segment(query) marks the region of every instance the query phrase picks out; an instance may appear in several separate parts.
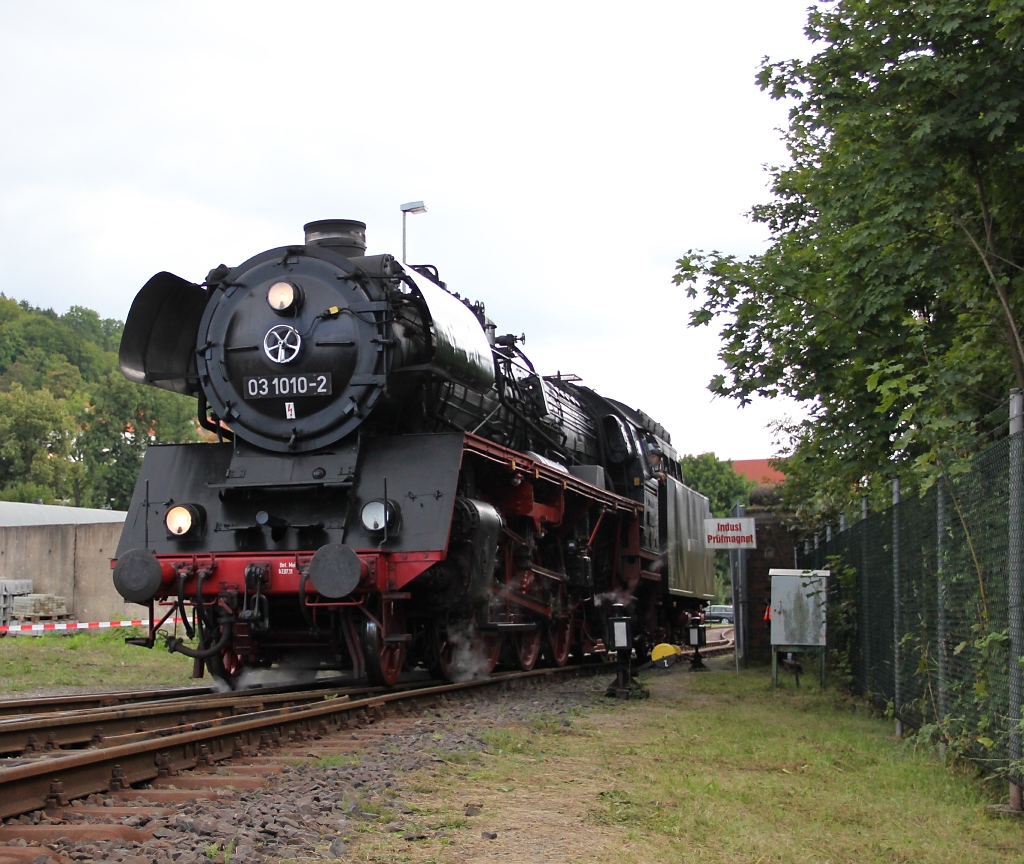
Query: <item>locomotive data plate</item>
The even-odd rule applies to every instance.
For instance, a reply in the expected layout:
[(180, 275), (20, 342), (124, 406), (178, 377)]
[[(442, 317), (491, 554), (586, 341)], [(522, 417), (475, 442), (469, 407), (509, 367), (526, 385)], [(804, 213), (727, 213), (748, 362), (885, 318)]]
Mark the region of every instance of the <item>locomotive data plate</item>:
[(332, 392), (331, 373), (322, 372), (289, 375), (248, 377), (243, 378), (243, 394), (246, 399), (329, 396)]

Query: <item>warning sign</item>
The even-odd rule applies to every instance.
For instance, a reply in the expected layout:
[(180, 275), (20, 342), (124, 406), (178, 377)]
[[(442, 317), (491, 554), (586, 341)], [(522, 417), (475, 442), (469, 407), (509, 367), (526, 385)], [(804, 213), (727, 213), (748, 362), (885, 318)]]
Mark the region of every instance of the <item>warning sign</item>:
[(755, 519), (751, 518), (723, 517), (725, 518), (704, 519), (706, 547), (710, 549), (756, 549)]

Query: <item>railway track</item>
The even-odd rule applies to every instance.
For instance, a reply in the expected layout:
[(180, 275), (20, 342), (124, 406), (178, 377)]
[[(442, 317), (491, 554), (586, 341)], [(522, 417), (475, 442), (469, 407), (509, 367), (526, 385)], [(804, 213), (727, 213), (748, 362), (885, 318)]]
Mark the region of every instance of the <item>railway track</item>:
[(42, 714), (82, 709), (102, 708), (191, 696), (199, 697), (215, 693), (214, 687), (186, 687), (171, 689), (127, 691), (90, 694), (54, 696), (0, 700), (0, 718), (8, 718), (12, 716)]
[[(394, 798), (408, 773), (451, 758), (461, 762), (465, 754), (482, 746), (478, 733), (539, 711), (572, 717), (571, 706), (604, 699), (592, 677), (547, 670), (527, 675), (510, 675), (478, 688), (448, 688), (450, 692), (358, 711), (354, 703), (348, 728), (319, 736), (268, 741), (265, 747), (253, 746), (236, 758), (149, 781), (144, 788), (112, 790), (8, 820), (0, 830), (0, 864), (42, 863), (44, 856), (61, 864), (90, 860), (199, 864), (213, 857), (218, 844), (225, 860), (262, 864), (271, 860), (337, 857), (344, 855), (344, 838), (361, 836), (361, 822), (377, 819), (377, 805), (389, 808), (387, 820), (408, 818)], [(585, 671), (607, 675), (608, 667), (590, 666)], [(7, 790), (0, 786), (0, 798), (7, 798)]]
[[(294, 687), (223, 693), (200, 688), (193, 691), (163, 691), (164, 698), (131, 698), (120, 700), (118, 704), (93, 706), (96, 696), (85, 699), (86, 707), (58, 710), (59, 700), (47, 704), (47, 710), (4, 717), (0, 714), (0, 757), (25, 756), (92, 747), (106, 747), (155, 734), (163, 734), (169, 729), (204, 723), (215, 723), (228, 717), (244, 715), (275, 709), (283, 709), (330, 699), (357, 698), (381, 692), (380, 688), (362, 687), (332, 686), (298, 689)], [(398, 693), (421, 685), (410, 683), (398, 688)]]
[[(129, 729), (143, 717), (155, 727), (91, 739), (84, 750), (21, 751), (32, 756), (3, 760), (0, 769), (0, 819), (38, 811), (60, 813), (74, 801), (101, 792), (126, 802), (140, 796), (157, 805), (192, 795), (183, 789), (219, 787), (247, 788), (265, 783), (244, 766), (241, 774), (233, 774), (239, 764), (293, 745), (308, 748), (311, 742), (331, 741), (331, 735), (375, 723), (392, 713), (416, 712), (441, 698), (476, 688), (505, 687), (533, 678), (579, 673), (580, 667), (499, 674), (486, 679), (381, 692), (312, 691), (302, 698), (297, 694), (226, 694), (222, 698), (206, 697), (198, 708), (180, 699), (133, 708), (89, 709), (93, 713), (81, 720), (75, 712), (12, 719), (1, 725), (12, 729), (8, 741), (17, 742), (52, 725), (74, 731), (73, 736), (79, 743), (100, 718), (105, 725), (123, 720)], [(196, 770), (209, 773), (209, 778), (182, 776)], [(217, 770), (219, 764), (232, 762), (227, 774)], [(176, 722), (189, 712), (195, 715), (187, 723)], [(605, 667), (581, 667), (604, 671)], [(0, 841), (7, 829), (0, 829)]]
[[(128, 698), (119, 706), (94, 705), (76, 711), (38, 711), (34, 715), (10, 716), (0, 722), (0, 740), (11, 756), (0, 760), (0, 817), (11, 821), (0, 829), (0, 843), (27, 842), (30, 850), (61, 837), (77, 842), (100, 838), (145, 842), (147, 832), (121, 823), (169, 816), (181, 802), (219, 798), (267, 785), (271, 776), (298, 760), (350, 753), (367, 731), (408, 722), (442, 702), (480, 688), (508, 689), (546, 682), (567, 674), (609, 674), (608, 664), (499, 674), (486, 679), (456, 684), (430, 683), (387, 692), (365, 688), (320, 688), (304, 692), (263, 692), (216, 694), (202, 688), (163, 698)], [(701, 651), (704, 657), (731, 652), (732, 644), (721, 642)], [(7, 846), (0, 847), (0, 864), (17, 859), (18, 853)], [(104, 806), (89, 806), (99, 792)], [(102, 821), (81, 824), (83, 819)]]
[[(243, 691), (221, 693), (212, 687), (195, 686), (171, 689), (118, 691), (92, 694), (62, 695), (41, 697), (0, 699), (0, 724), (9, 719), (20, 716), (42, 715), (96, 709), (108, 709), (153, 703), (158, 703), (181, 698), (200, 700), (221, 695), (229, 699), (251, 692)], [(733, 651), (733, 628), (708, 628), (709, 643), (701, 652), (703, 656), (714, 656)], [(264, 694), (301, 694), (310, 685), (284, 685), (280, 686), (263, 686), (257, 689)], [(348, 679), (338, 678), (336, 682), (329, 679), (317, 682), (316, 686), (326, 689), (337, 686), (343, 688)], [(683, 646), (684, 655), (690, 656), (691, 649)], [(0, 755), (10, 752), (0, 745)]]

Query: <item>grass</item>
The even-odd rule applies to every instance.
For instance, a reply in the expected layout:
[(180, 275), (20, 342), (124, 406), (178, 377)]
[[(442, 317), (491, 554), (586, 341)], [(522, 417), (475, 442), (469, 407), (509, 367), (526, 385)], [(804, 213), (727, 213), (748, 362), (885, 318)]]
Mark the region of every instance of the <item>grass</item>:
[(169, 654), (160, 642), (151, 650), (138, 646), (124, 644), (125, 637), (144, 636), (145, 632), (134, 627), (95, 631), (54, 633), (38, 636), (8, 635), (0, 639), (0, 694), (12, 694), (52, 687), (71, 686), (113, 689), (164, 685), (185, 686), (191, 685), (192, 660), (180, 654)]
[[(771, 692), (767, 670), (734, 675), (726, 662), (715, 662), (716, 670), (697, 676), (678, 666), (646, 677), (651, 699), (627, 702), (603, 701), (596, 710), (572, 716), (570, 725), (542, 716), (488, 732), (486, 753), (444, 754), (445, 763), (406, 775), (400, 797), (407, 812), (397, 816), (389, 801), (360, 801), (362, 809), (382, 816), (378, 822), (359, 823), (347, 859), (365, 862), (406, 861), (418, 864), (479, 860), (535, 860), (545, 849), (566, 862), (782, 864), (1017, 862), (1024, 859), (1024, 822), (990, 818), (983, 808), (1004, 796), (1005, 783), (980, 780), (969, 766), (943, 764), (933, 751), (893, 739), (893, 724), (835, 693), (808, 686), (798, 690), (787, 677), (784, 688)], [(188, 683), (192, 665), (188, 658), (122, 644), (126, 631), (0, 639), (0, 689), (9, 693), (63, 685), (122, 687)], [(432, 832), (415, 844), (385, 830), (390, 819), (400, 819), (407, 830)], [(480, 813), (467, 814), (468, 803), (478, 804)], [(497, 832), (497, 840), (482, 839), (482, 832)]]
[(351, 767), (359, 764), (361, 760), (361, 756), (357, 753), (349, 754), (331, 754), (318, 757), (314, 760), (314, 764), (320, 768), (335, 767)]
[(979, 781), (971, 768), (943, 766), (932, 751), (917, 751), (892, 739), (892, 725), (849, 702), (813, 689), (768, 691), (764, 672), (759, 674), (691, 676), (687, 693), (665, 699), (660, 712), (644, 705), (642, 724), (603, 723), (602, 750), (618, 755), (604, 764), (615, 780), (594, 811), (596, 817), (660, 840), (658, 846), (682, 853), (694, 845), (711, 854), (693, 860), (725, 860), (747, 855), (751, 860), (805, 862), (871, 861), (888, 862), (1020, 861), (1021, 825), (988, 819), (982, 808), (993, 799), (996, 787)]
[[(488, 733), (489, 749), (478, 766), (446, 765), (412, 781), (430, 792), (414, 799), (423, 824), (439, 824), (460, 815), (471, 797), (484, 802), (484, 814), (467, 819), (467, 830), (457, 835), (449, 858), (438, 844), (422, 844), (439, 861), (473, 860), (480, 828), (494, 829), (507, 844), (550, 837), (566, 861), (673, 862), (786, 864), (1020, 862), (1024, 845), (1024, 823), (988, 817), (983, 808), (1003, 794), (1005, 784), (982, 781), (969, 766), (944, 765), (933, 752), (894, 740), (892, 724), (834, 693), (810, 688), (770, 690), (767, 670), (736, 675), (723, 668), (698, 676), (679, 669), (649, 676), (652, 698), (637, 702), (610, 702), (567, 728), (555, 723), (534, 721)], [(378, 839), (359, 861), (386, 861), (390, 855), (410, 856), (410, 848)], [(528, 861), (529, 842), (520, 851)], [(430, 860), (413, 854), (414, 862)]]

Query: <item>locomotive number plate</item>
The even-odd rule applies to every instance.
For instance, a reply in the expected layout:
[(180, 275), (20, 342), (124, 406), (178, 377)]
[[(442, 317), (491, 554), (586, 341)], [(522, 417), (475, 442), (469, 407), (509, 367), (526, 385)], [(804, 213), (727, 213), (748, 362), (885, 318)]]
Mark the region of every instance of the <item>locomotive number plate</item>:
[(331, 373), (307, 373), (292, 375), (247, 377), (243, 379), (243, 392), (246, 399), (323, 396), (332, 395)]

